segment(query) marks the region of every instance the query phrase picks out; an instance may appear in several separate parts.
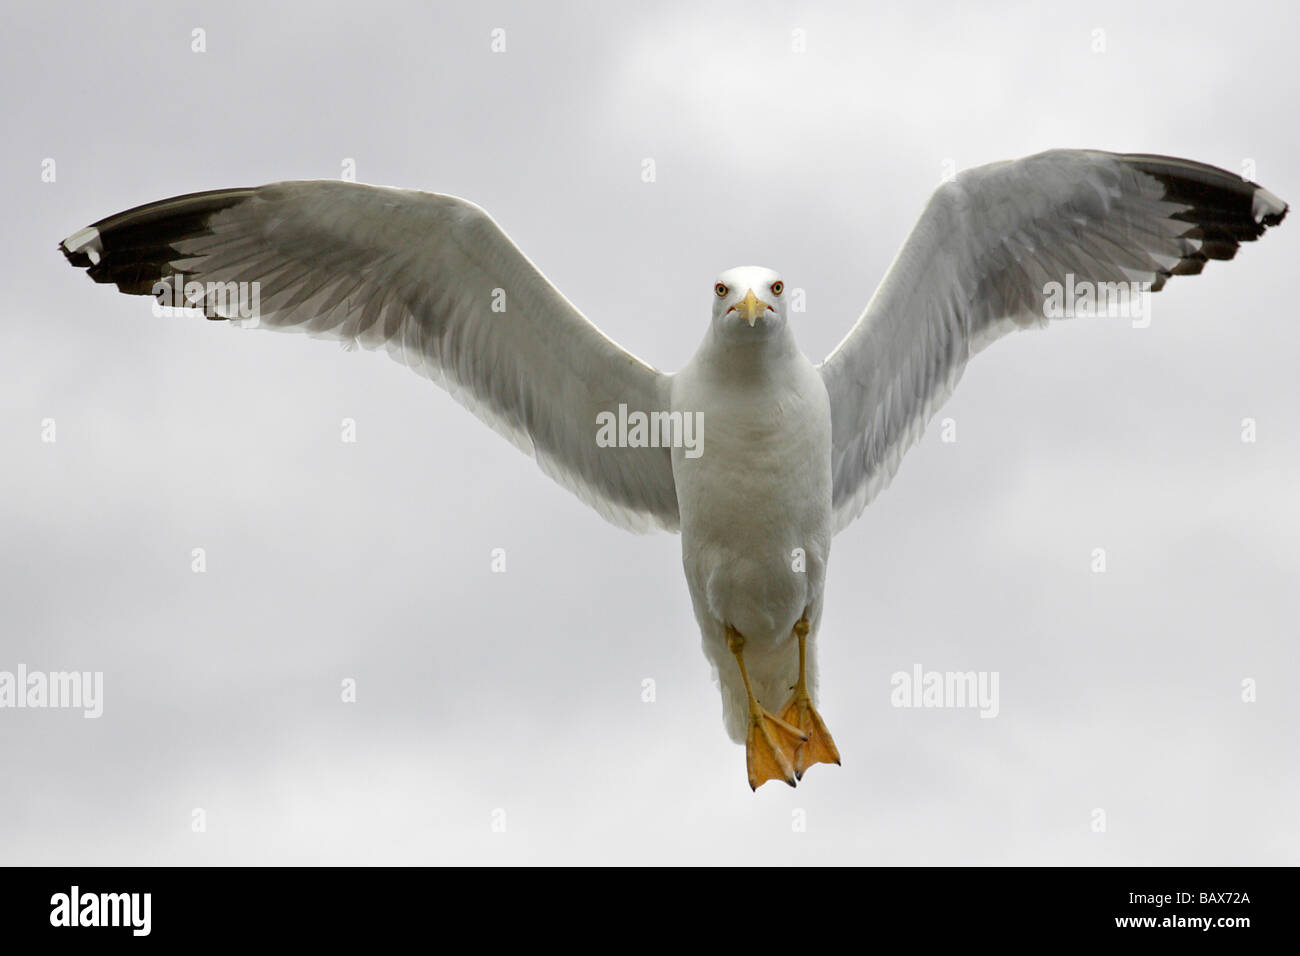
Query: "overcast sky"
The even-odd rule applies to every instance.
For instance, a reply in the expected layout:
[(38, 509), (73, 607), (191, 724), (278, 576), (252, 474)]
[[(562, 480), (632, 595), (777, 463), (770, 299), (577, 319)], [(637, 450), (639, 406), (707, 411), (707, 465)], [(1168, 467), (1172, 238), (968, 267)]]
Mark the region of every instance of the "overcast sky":
[[(687, 361), (707, 327), (713, 276), (734, 264), (770, 265), (808, 295), (795, 332), (806, 354), (819, 361), (853, 323), (945, 170), (1070, 146), (1181, 155), (1254, 176), (1283, 199), (1299, 198), (1295, 5), (1266, 2), (1226, 18), (1221, 4), (1009, 4), (1000, 12), (965, 4), (718, 4), (675, 4), (10, 4), (0, 60), (5, 126), (0, 329), (0, 669), (103, 671), (104, 713), (0, 708), (0, 862), (31, 864), (234, 863), (508, 863), (1273, 864), (1300, 862), (1300, 709), (1294, 691), (1300, 571), (1300, 332), (1293, 291), (1300, 222), (1156, 296), (1149, 329), (1121, 319), (1066, 323), (1003, 340), (975, 360), (946, 408), (958, 440), (944, 444), (933, 425), (885, 493), (833, 545), (821, 633), (822, 707), (845, 766), (812, 768), (797, 789), (746, 786), (743, 749), (727, 740), (683, 577), (677, 536), (636, 537), (608, 525), (442, 392), (382, 356), (191, 319), (165, 318), (68, 268), (55, 243), (90, 222), (146, 201), (203, 189), (339, 176), (350, 159), (359, 180), (457, 194), (483, 205), (560, 289), (614, 339), (665, 371)], [(916, 666), (1000, 674), (1000, 715), (891, 707), (890, 675)], [(357, 442), (340, 441), (341, 419), (356, 419)], [(507, 573), (492, 573), (492, 549), (506, 549)]]

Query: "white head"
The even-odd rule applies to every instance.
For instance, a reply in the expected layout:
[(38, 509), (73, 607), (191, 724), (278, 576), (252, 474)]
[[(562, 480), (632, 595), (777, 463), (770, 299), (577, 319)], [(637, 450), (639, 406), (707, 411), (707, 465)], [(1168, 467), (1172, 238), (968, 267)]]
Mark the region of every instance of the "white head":
[(779, 273), (766, 268), (754, 266), (742, 266), (726, 270), (717, 277), (713, 289), (713, 304), (712, 319), (715, 332), (732, 341), (761, 340), (785, 328), (787, 316), (784, 283)]

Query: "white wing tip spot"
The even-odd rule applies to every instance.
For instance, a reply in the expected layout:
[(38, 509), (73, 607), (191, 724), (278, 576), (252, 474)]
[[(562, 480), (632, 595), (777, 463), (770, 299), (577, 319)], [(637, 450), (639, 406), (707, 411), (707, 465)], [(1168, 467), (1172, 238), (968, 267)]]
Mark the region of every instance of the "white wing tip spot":
[(1252, 202), (1252, 214), (1256, 222), (1261, 222), (1270, 217), (1276, 217), (1285, 212), (1288, 208), (1286, 203), (1266, 189), (1261, 187), (1256, 189)]
[(93, 264), (99, 263), (102, 251), (102, 245), (99, 231), (94, 227), (88, 227), (63, 240), (62, 246), (70, 254), (84, 252)]

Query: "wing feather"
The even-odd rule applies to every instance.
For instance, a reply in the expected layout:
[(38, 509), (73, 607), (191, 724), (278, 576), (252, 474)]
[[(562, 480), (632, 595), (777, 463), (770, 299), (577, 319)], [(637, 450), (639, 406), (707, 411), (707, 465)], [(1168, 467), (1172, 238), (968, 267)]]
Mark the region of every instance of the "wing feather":
[[(109, 217), (63, 241), (61, 249), (72, 264), (127, 294), (150, 295), (197, 280), (205, 291), (197, 304), (213, 319), (227, 318), (273, 330), (298, 331), (386, 352), (436, 383), (537, 461), (543, 470), (614, 523), (638, 531), (679, 527), (670, 449), (597, 447), (597, 416), (626, 404), (630, 410), (655, 411), (669, 409), (669, 379), (607, 338), (556, 290), (481, 208), (457, 197), (331, 181), (277, 183), (257, 188), (220, 190), (170, 198)], [(209, 283), (256, 283), (258, 315), (242, 316), (237, 303), (212, 295)]]
[(1232, 259), (1241, 243), (1253, 240), (1284, 219), (1288, 206), (1264, 188), (1220, 169), (1184, 159), (1140, 154), (1121, 155), (1097, 151), (1058, 150), (969, 170), (938, 189), (858, 322), (820, 367), (831, 400), (833, 431), (833, 500), (836, 530), (846, 527), (890, 481), (905, 454), (956, 385), (970, 357), (1011, 330), (1045, 325), (1048, 283), (1146, 281), (1157, 292), (1171, 275), (1198, 274), (1209, 259)]

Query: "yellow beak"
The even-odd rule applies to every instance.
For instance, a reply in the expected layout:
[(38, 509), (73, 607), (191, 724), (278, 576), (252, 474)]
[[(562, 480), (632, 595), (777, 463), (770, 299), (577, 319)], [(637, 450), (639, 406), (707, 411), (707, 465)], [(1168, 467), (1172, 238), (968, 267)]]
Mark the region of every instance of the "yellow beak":
[(758, 299), (750, 288), (743, 300), (738, 303), (733, 307), (748, 324), (753, 327), (758, 317), (765, 311), (771, 307)]

